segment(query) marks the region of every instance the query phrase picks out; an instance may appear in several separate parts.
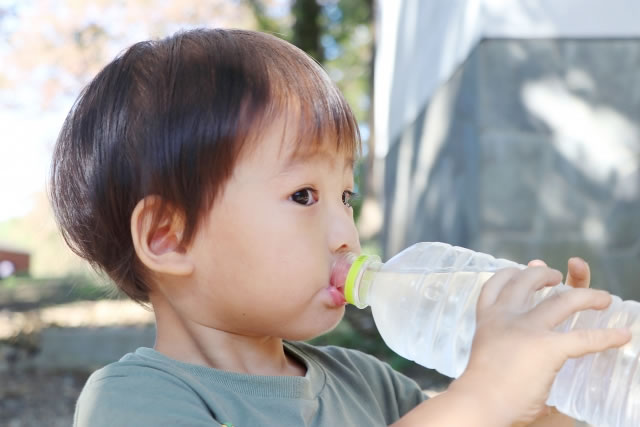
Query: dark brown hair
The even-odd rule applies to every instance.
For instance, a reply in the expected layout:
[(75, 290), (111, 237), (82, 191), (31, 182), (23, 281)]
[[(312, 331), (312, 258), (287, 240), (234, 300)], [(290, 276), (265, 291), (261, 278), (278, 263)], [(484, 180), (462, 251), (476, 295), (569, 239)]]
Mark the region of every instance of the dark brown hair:
[(361, 147), (356, 121), (344, 98), (319, 65), (299, 49), (271, 35), (243, 30), (199, 29), (180, 33), (161, 40), (140, 42), (132, 46), (106, 66), (84, 89), (65, 120), (54, 151), (50, 185), (50, 199), (64, 239), (73, 251), (110, 276), (122, 291), (138, 302), (148, 302), (148, 273), (136, 256), (130, 230), (130, 217), (137, 203), (148, 196), (156, 196), (162, 201), (154, 220), (155, 228), (163, 215), (177, 210), (185, 221), (181, 245), (189, 246), (200, 223), (228, 178), (241, 151), (250, 139), (259, 144), (259, 131), (277, 116), (285, 113), (296, 118), (295, 137), (301, 151), (308, 151), (327, 141), (335, 141), (336, 148), (354, 155)]

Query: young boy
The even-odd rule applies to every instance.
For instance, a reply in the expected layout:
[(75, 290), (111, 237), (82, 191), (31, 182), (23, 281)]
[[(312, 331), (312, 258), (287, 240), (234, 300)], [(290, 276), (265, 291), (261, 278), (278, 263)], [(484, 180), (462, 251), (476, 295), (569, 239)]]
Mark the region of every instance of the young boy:
[(354, 190), (353, 163), (360, 147), (357, 125), (348, 105), (320, 67), (298, 49), (272, 36), (253, 32), (221, 29), (184, 32), (162, 40), (137, 43), (103, 69), (85, 89), (66, 120), (55, 149), (50, 195), (63, 235), (73, 250), (103, 271), (133, 300), (152, 305), (158, 329), (154, 348), (142, 348), (92, 374), (76, 405), (76, 426), (342, 425), (355, 426), (505, 426), (532, 421), (545, 412), (544, 403), (555, 374), (566, 358), (621, 345), (629, 339), (628, 332), (605, 330), (564, 334), (552, 332), (553, 327), (576, 310), (605, 307), (611, 298), (604, 292), (585, 289), (573, 290), (528, 312), (522, 308), (528, 295), (536, 289), (561, 282), (560, 272), (543, 267), (498, 272), (485, 286), (478, 305), (478, 328), (468, 369), (446, 392), (428, 401), (415, 383), (367, 354), (335, 347), (318, 348), (301, 342), (331, 330), (345, 314), (341, 284), (331, 282), (332, 264), (343, 254), (361, 250), (349, 202)]

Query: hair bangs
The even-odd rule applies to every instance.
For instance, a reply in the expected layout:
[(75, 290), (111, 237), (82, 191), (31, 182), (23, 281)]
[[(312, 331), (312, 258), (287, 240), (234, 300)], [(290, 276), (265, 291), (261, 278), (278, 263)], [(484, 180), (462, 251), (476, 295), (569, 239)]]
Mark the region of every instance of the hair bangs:
[(275, 55), (263, 58), (267, 65), (270, 95), (269, 104), (260, 115), (258, 127), (263, 129), (279, 117), (284, 117), (285, 123), (286, 140), (294, 142), (292, 157), (304, 157), (323, 149), (330, 150), (343, 154), (348, 158), (355, 159), (361, 155), (361, 138), (357, 121), (350, 107), (337, 87), (318, 63), (297, 47), (280, 41), (276, 46)]

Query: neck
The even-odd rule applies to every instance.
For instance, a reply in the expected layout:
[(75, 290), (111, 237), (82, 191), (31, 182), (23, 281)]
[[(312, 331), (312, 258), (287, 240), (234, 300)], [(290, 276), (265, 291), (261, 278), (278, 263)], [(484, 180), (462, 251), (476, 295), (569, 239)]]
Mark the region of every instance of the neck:
[(305, 376), (306, 368), (298, 361), (285, 352), (282, 339), (278, 337), (267, 337), (249, 336), (213, 328), (193, 322), (181, 315), (162, 296), (152, 295), (151, 299), (156, 319), (156, 335), (155, 350), (171, 358), (182, 362), (210, 367), (226, 371), (258, 375), (279, 376)]

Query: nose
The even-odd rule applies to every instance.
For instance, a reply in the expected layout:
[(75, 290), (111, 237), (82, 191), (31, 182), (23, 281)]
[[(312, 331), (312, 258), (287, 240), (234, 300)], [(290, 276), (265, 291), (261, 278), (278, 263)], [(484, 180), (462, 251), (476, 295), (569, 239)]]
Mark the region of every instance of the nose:
[(344, 205), (340, 205), (329, 218), (329, 233), (328, 237), (330, 250), (335, 254), (351, 252), (356, 253), (360, 253), (361, 249), (359, 240), (359, 236), (351, 210), (346, 209)]

